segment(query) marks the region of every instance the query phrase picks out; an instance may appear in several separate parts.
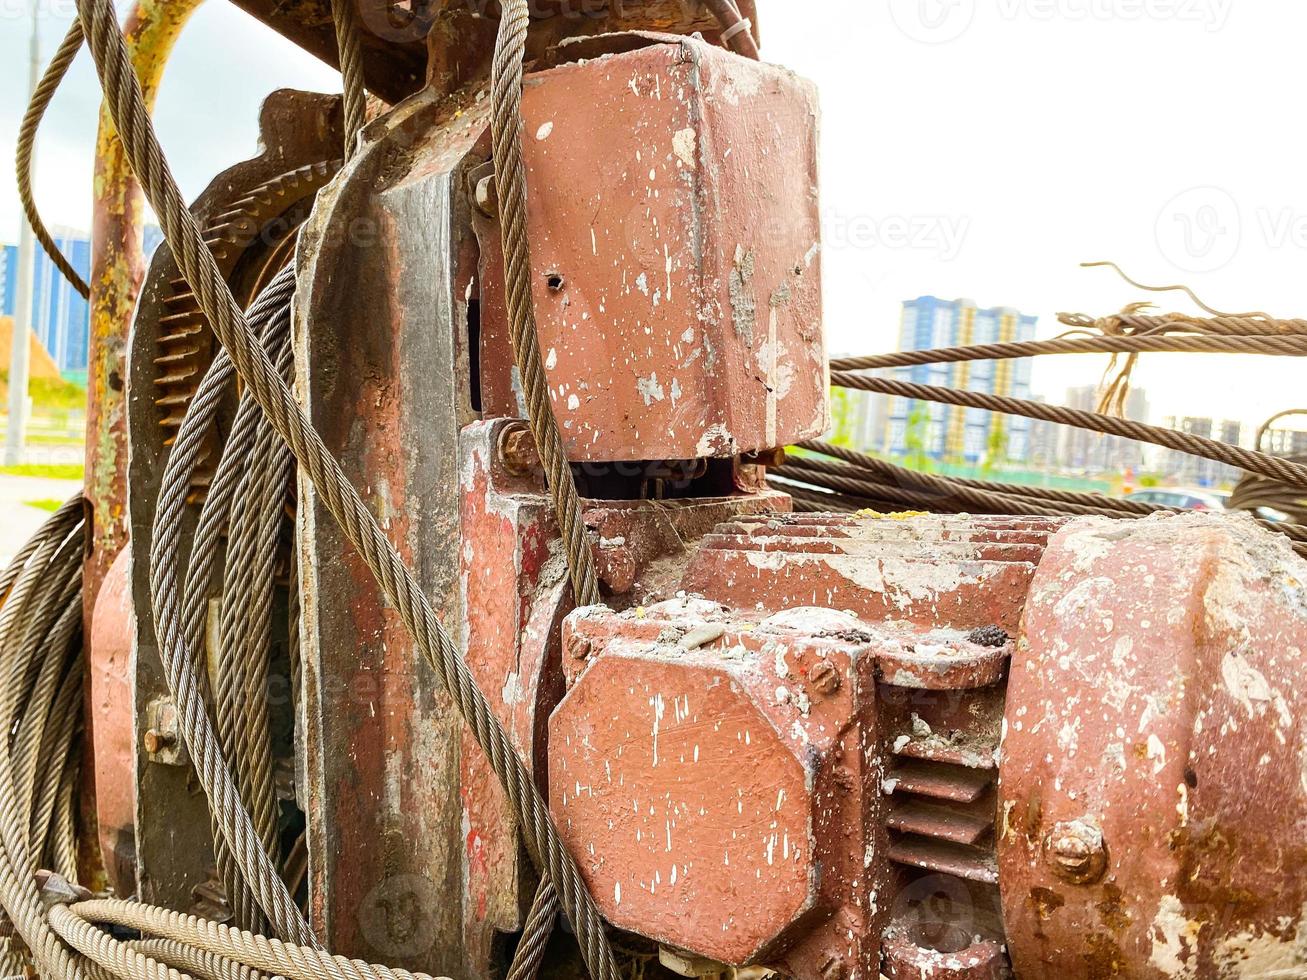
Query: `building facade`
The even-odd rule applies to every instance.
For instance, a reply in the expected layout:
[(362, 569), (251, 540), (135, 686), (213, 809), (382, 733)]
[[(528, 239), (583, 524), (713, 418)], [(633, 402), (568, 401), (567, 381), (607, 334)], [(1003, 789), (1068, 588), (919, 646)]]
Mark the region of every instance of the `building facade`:
[[(971, 409), (895, 397), (889, 407), (888, 451), (895, 456), (922, 454), (935, 460), (973, 464), (987, 461), (1024, 463), (1030, 455), (1032, 420)], [(981, 309), (972, 300), (943, 300), (929, 295), (904, 303), (900, 328), (900, 351), (1034, 340), (1037, 318), (1006, 307)], [(1030, 399), (1030, 359), (999, 361), (979, 361), (924, 365), (895, 369), (894, 378), (918, 384), (962, 388), (975, 392)]]
[[(1179, 452), (1168, 450), (1163, 454), (1161, 463), (1163, 475), (1172, 484), (1218, 489), (1231, 486), (1242, 478), (1244, 471), (1229, 465)], [(1244, 427), (1242, 422), (1198, 417), (1166, 418), (1166, 426), (1188, 434), (1239, 446), (1243, 445)]]
[[(1145, 445), (1136, 441), (1076, 428), (1058, 426), (1059, 443), (1056, 453), (1057, 464), (1064, 469), (1090, 475), (1121, 475), (1132, 471), (1137, 474), (1146, 468)], [(1083, 386), (1067, 390), (1065, 405), (1073, 409), (1092, 412), (1097, 410), (1101, 391), (1095, 386)], [(1132, 387), (1127, 396), (1124, 418), (1148, 424), (1150, 416), (1150, 406), (1146, 391)]]
[[(88, 365), (89, 341), (89, 305), (64, 278), (49, 256), (38, 246), (35, 250), (33, 289), (32, 330), (50, 354), (61, 374), (71, 379), (84, 380)], [(18, 249), (16, 245), (5, 245), (0, 250), (0, 315), (15, 316), (18, 264)], [(85, 235), (64, 230), (54, 233), (55, 242), (84, 281), (90, 279), (91, 243)], [(158, 226), (148, 226), (144, 233), (145, 255), (150, 256), (163, 237)]]

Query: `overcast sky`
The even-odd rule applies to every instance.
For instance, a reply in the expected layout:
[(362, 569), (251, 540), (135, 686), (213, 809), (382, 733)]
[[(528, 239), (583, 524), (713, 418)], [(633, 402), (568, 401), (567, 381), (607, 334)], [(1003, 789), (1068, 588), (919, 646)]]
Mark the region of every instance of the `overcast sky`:
[[(1307, 33), (1307, 4), (1268, 0), (761, 0), (765, 56), (818, 82), (823, 106), (823, 204), (826, 232), (827, 331), (832, 351), (874, 352), (895, 348), (900, 301), (927, 293), (1019, 308), (1040, 317), (1042, 336), (1055, 335), (1058, 310), (1108, 313), (1141, 296), (1106, 271), (1078, 269), (1083, 260), (1113, 259), (1146, 283), (1187, 282), (1217, 309), (1307, 317), (1301, 285), (1307, 265), (1307, 137), (1295, 111), (1302, 93), (1301, 40)], [(335, 91), (339, 77), (222, 0), (207, 0), (187, 27), (165, 77), (156, 118), (184, 191), (196, 194), (214, 172), (253, 153), (257, 104), (277, 86)], [(1170, 414), (1233, 416), (1250, 422), (1307, 400), (1298, 363), (1229, 356), (1149, 355), (1136, 377), (1152, 396), (1155, 422)], [(90, 223), (91, 164), (97, 102), (88, 56), (83, 54), (51, 111), (40, 147), (38, 199), (51, 222), (85, 229)], [(0, 161), (10, 161), (26, 80), (26, 0), (0, 0)], [(1046, 357), (1036, 366), (1035, 390), (1059, 401), (1067, 386), (1097, 381), (1100, 359)], [(47, 57), (68, 26), (69, 0), (42, 0), (42, 40)], [(0, 166), (0, 239), (14, 241), (19, 216), (8, 162)], [(1160, 299), (1164, 307), (1186, 309), (1182, 297)]]

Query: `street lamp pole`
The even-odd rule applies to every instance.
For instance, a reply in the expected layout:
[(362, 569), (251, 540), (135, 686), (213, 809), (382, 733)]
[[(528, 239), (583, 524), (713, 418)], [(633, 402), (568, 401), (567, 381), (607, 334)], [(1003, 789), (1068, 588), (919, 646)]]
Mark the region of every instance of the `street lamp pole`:
[[(32, 324), (35, 246), (33, 232), (24, 216), (21, 221), (17, 260), (17, 278), (8, 382), (9, 388), (9, 414), (4, 459), (5, 465), (19, 465), (23, 460), (29, 409), (30, 339)], [(32, 0), (31, 9), (29, 100), (40, 80), (40, 55), (38, 25), (38, 0)]]

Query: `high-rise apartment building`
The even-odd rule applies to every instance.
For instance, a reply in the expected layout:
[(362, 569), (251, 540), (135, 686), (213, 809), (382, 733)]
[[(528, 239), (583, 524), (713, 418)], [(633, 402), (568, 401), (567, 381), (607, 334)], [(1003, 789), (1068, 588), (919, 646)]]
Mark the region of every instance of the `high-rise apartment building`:
[[(1029, 456), (1032, 423), (1029, 419), (995, 414), (980, 410), (895, 398), (889, 407), (889, 451), (895, 455), (923, 454), (938, 460), (973, 463), (1004, 460), (1023, 463)], [(981, 308), (967, 299), (947, 301), (929, 295), (904, 303), (900, 328), (901, 351), (1034, 340), (1037, 318), (1007, 307)], [(895, 369), (893, 377), (919, 384), (962, 388), (977, 392), (1028, 399), (1030, 395), (1030, 359), (998, 361), (979, 361), (924, 365)]]

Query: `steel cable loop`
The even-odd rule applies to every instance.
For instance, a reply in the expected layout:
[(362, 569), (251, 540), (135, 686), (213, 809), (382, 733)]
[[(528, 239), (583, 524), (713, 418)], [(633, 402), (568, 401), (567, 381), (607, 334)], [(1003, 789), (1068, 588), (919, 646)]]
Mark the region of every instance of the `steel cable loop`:
[(77, 880), (77, 863), (76, 794), (81, 770), (79, 744), (75, 742), (69, 750), (70, 759), (63, 772), (56, 802), (55, 824), (51, 829), (51, 841), (49, 847), (54, 872), (70, 881)]
[[(183, 604), (183, 632), (187, 654), (196, 663), (204, 659), (210, 590), (222, 544), (222, 533), (231, 509), (232, 494), (250, 451), (259, 410), (246, 400), (242, 400), (194, 530), (186, 577)], [(199, 386), (174, 442), (202, 444), (213, 424), (222, 401), (233, 385), (234, 369), (224, 349), (220, 348)], [(284, 346), (290, 327), (289, 307), (296, 283), (290, 267), (277, 275), (251, 306), (249, 319), (263, 324), (261, 342), (268, 347)], [(242, 926), (252, 921), (250, 909), (257, 907), (251, 891), (234, 860), (221, 827), (221, 815), (212, 814), (216, 861), (234, 914)], [(167, 551), (173, 564), (180, 562), (178, 528), (156, 529), (157, 547)], [(175, 505), (182, 506), (193, 474), (189, 470), (174, 484), (182, 495)], [(207, 671), (199, 671), (201, 700), (207, 700)]]
[[(81, 966), (49, 925), (32, 876), (41, 854), (28, 840), (33, 822), (16, 791), (10, 735), (0, 739), (0, 903), (42, 975), (54, 977), (81, 978)], [(18, 621), (33, 592), (23, 584), (52, 573), (52, 563), (65, 541), (83, 535), (80, 497), (69, 501), (37, 533), (0, 578), (4, 596), (0, 620), (4, 625), (0, 656), (11, 655), (13, 632), (8, 628)], [(45, 655), (67, 660), (70, 641), (80, 623), (81, 600), (78, 596), (67, 609), (50, 602), (41, 613), (55, 623), (45, 647)], [(58, 715), (80, 717), (80, 655), (69, 664), (71, 692), (56, 701), (54, 728), (62, 730), (68, 726)], [(68, 758), (42, 753), (47, 765), (67, 766)], [(10, 942), (7, 959), (12, 963), (17, 950)], [(4, 682), (15, 683), (12, 672)]]
[(1271, 356), (1307, 356), (1307, 335), (1190, 336), (1186, 335), (1081, 337), (1067, 337), (1045, 340), (973, 345), (834, 359), (829, 364), (834, 373), (968, 361), (1017, 359), (1051, 354), (1144, 353), (1238, 353)]
[(941, 492), (954, 493), (957, 486), (986, 493), (1020, 497), (1034, 497), (1051, 501), (1144, 516), (1170, 509), (1158, 505), (1109, 497), (1104, 495), (953, 477), (937, 477), (900, 466), (867, 454), (819, 440), (812, 440), (799, 444), (799, 448), (842, 461), (848, 472), (836, 464), (806, 456), (790, 455), (785, 460), (785, 467), (837, 474), (853, 475), (858, 471), (870, 471), (886, 482), (911, 484), (929, 484), (940, 488)]
[[(218, 506), (226, 499), (227, 473), (236, 478), (243, 468), (222, 466), (201, 515), (187, 581), (189, 586), (198, 568), (205, 568), (198, 587), (189, 589), (185, 607), (178, 598), (177, 585), (182, 518), (191, 481), (210, 425), (233, 376), (230, 362), (220, 352), (196, 393), (165, 464), (155, 517), (151, 555), (152, 596), (159, 649), (170, 691), (177, 703), (181, 730), (190, 751), (201, 784), (209, 798), (215, 838), (215, 856), (233, 909), (242, 919), (253, 920), (253, 908), (261, 908), (279, 937), (310, 936), (308, 926), (286, 889), (228, 765), (223, 740), (208, 712), (206, 671), (202, 668), (208, 588), (225, 510)], [(284, 312), (293, 288), (293, 272), (281, 273), (251, 307), (250, 318), (268, 317), (263, 336), (270, 337), (289, 321)], [(258, 417), (252, 408), (239, 412), (222, 461), (237, 458)]]
[[(915, 488), (885, 483), (877, 479), (825, 474), (815, 476), (809, 472), (782, 467), (773, 471), (775, 476), (788, 480), (797, 480), (838, 491), (851, 496), (897, 502), (899, 506), (906, 505), (925, 510), (940, 510), (943, 504), (957, 502), (969, 509), (1029, 514), (1036, 516), (1060, 516), (1066, 514), (1066, 510), (1042, 505), (1027, 499), (971, 492), (964, 488), (958, 487), (947, 493), (939, 489), (928, 489), (920, 484)], [(1077, 508), (1074, 513), (1100, 515), (1105, 512), (1089, 508)]]
[[(789, 473), (789, 478), (815, 482), (843, 478), (875, 483), (889, 490), (896, 489), (918, 501), (933, 497), (936, 508), (944, 500), (957, 500), (965, 505), (987, 511), (1006, 510), (1015, 513), (1027, 512), (1039, 516), (1057, 516), (1069, 513), (1108, 514), (1115, 516), (1144, 516), (1169, 510), (1159, 506), (1134, 502), (1115, 501), (1110, 498), (1095, 499), (1094, 495), (1071, 495), (1085, 498), (1043, 502), (1033, 495), (1021, 493), (1015, 485), (1003, 484), (970, 485), (966, 482), (907, 469), (871, 456), (820, 441), (801, 443), (801, 448), (843, 460), (843, 465), (804, 457), (789, 457), (781, 470)], [(896, 499), (892, 492), (887, 499)]]
[(354, 0), (331, 0), (330, 4), (337, 44), (339, 67), (342, 78), (343, 106), (345, 143), (345, 160), (352, 157), (358, 145), (357, 137), (366, 120), (366, 98), (359, 31), (359, 19)]
[(127, 947), (174, 968), (188, 973), (197, 980), (265, 980), (265, 975), (250, 967), (236, 962), (224, 956), (169, 939), (143, 939), (126, 942)]
[(191, 980), (190, 976), (135, 950), (102, 930), (75, 915), (64, 905), (54, 905), (49, 912), (49, 920), (52, 928), (70, 946), (96, 964), (123, 980)]
[(962, 505), (959, 509), (1004, 510), (1013, 513), (1027, 513), (1039, 516), (1054, 516), (1070, 514), (1119, 516), (1143, 516), (1104, 506), (1074, 503), (1056, 503), (1031, 496), (973, 489), (956, 482), (929, 482), (916, 479), (900, 481), (893, 479), (893, 474), (882, 472), (873, 476), (873, 471), (842, 464), (823, 464), (818, 461), (804, 461), (806, 465), (793, 465), (798, 460), (791, 460), (781, 467), (769, 469), (769, 473), (785, 479), (806, 482), (863, 496), (873, 496), (882, 491), (885, 499), (895, 499), (896, 494), (915, 501), (933, 500), (931, 509), (938, 510), (946, 503)]
[[(81, 727), (81, 702), (84, 682), (82, 675), (85, 664), (84, 654), (80, 650), (71, 660), (67, 676), (50, 711), (51, 724), (47, 730), (49, 736), (42, 750), (42, 758), (50, 764), (30, 806), (32, 814), (30, 840), (31, 853), (57, 854), (59, 847), (50, 847), (51, 843), (72, 848), (71, 860), (62, 862), (75, 880), (76, 874), (75, 840), (70, 837), (66, 842), (51, 839), (51, 832), (61, 832), (67, 828), (51, 827), (65, 780), (64, 772), (76, 770), (78, 761), (70, 753), (76, 735)], [(69, 604), (61, 619), (71, 623), (80, 616), (81, 603)], [(80, 622), (68, 629), (68, 638), (61, 644), (64, 651), (71, 649), (72, 639)]]
[[(33, 687), (23, 716), (13, 737), (11, 754), (15, 759), (15, 772), (20, 801), (30, 808), (39, 792), (40, 762), (51, 738), (59, 736), (61, 719), (49, 707), (69, 685), (64, 657), (47, 656), (40, 658), (41, 668), (37, 684)], [(81, 567), (76, 567), (70, 583), (72, 587), (62, 594), (59, 602), (49, 610), (46, 620), (55, 624), (41, 643), (48, 648), (66, 650), (80, 623), (74, 621), (69, 611), (77, 605), (81, 592)], [(28, 839), (33, 848), (43, 836)]]
[[(394, 605), (489, 757), (521, 824), (528, 849), (546, 866), (579, 937), (588, 967), (597, 980), (608, 980), (619, 975), (604, 933), (603, 921), (552, 821), (547, 806), (419, 586), (309, 422), (255, 338), (215, 264), (165, 162), (108, 0), (78, 0), (78, 6), (115, 125), (181, 267), (211, 325), (265, 414), (290, 447), (325, 505), (376, 577), (387, 599)], [(251, 846), (257, 838), (248, 813), (231, 814), (240, 847), (238, 858), (265, 874), (277, 878), (261, 848)], [(280, 878), (260, 896), (260, 904), (299, 924), (296, 932), (312, 940)], [(180, 625), (175, 601), (158, 609), (161, 647), (171, 648), (174, 664), (180, 660)], [(220, 791), (209, 805), (230, 808), (239, 801), (225, 764), (212, 775)], [(177, 577), (175, 568), (154, 570), (156, 600), (164, 579)], [(195, 704), (180, 717), (193, 733), (199, 727)]]
[(60, 250), (45, 225), (35, 204), (32, 180), (32, 161), (38, 129), (50, 102), (82, 45), (83, 35), (80, 21), (75, 19), (37, 85), (19, 129), (16, 154), (16, 171), (18, 190), (24, 213), (34, 236), (64, 277), (84, 299), (89, 299), (90, 293), (89, 287)]
[(432, 980), (427, 975), (370, 964), (330, 954), (318, 948), (298, 946), (175, 911), (115, 899), (104, 899), (80, 902), (67, 907), (69, 915), (86, 923), (111, 924), (138, 930), (144, 935), (175, 941), (193, 949), (214, 953), (258, 971), (290, 980)]
[(523, 123), (521, 109), (524, 54), (530, 19), (528, 0), (504, 0), (492, 71), (492, 137), (496, 180), (500, 203), (500, 230), (505, 262), (505, 288), (512, 345), (526, 402), (528, 421), (544, 464), (555, 512), (565, 541), (574, 593), (578, 606), (592, 605), (600, 601), (596, 574), (576, 488), (548, 391), (548, 382), (539, 348), (531, 278), (531, 262), (527, 223), (527, 185), (522, 150)]
[[(260, 417), (260, 430), (244, 494), (237, 494), (232, 504), (232, 529), (228, 537), (228, 568), (224, 580), (220, 646), (222, 654), (218, 702), (220, 736), (231, 741), (223, 745), (235, 758), (240, 789), (268, 855), (276, 861), (279, 855), (278, 818), (266, 693), (270, 658), (272, 600), (275, 592), (274, 573), (288, 483), (293, 473), (293, 458)], [(260, 931), (257, 918), (238, 923), (251, 931)]]
[[(269, 659), (271, 609), (275, 588), (273, 577), (286, 494), (294, 461), (250, 401), (243, 397), (242, 404), (258, 429), (251, 454), (224, 452), (221, 467), (238, 468), (242, 475), (232, 496), (220, 623), (220, 671), (216, 695), (219, 733), (224, 750), (235, 763), (240, 791), (270, 858), (278, 859), (278, 813), (275, 793), (266, 694)], [(288, 377), (291, 358), (289, 339), (289, 305), (273, 316), (287, 323), (280, 340), (279, 365)], [(237, 917), (239, 926), (258, 932), (263, 928), (258, 916)]]
[(1149, 443), (1222, 462), (1235, 467), (1298, 484), (1307, 484), (1307, 466), (1292, 463), (1271, 455), (1230, 445), (1214, 440), (1111, 416), (1003, 396), (979, 393), (836, 371), (831, 378), (833, 385), (917, 400), (941, 403), (1042, 420)]
[[(937, 512), (954, 509), (943, 505), (957, 502), (982, 513), (1013, 515), (1062, 516), (1081, 514), (1137, 519), (1155, 514), (1179, 514), (1185, 510), (1102, 497), (1099, 505), (1094, 495), (1037, 489), (1029, 494), (1017, 485), (961, 480), (913, 471), (856, 451), (816, 441), (799, 444), (801, 448), (847, 461), (842, 465), (807, 457), (791, 457), (784, 466), (770, 470), (768, 476), (780, 478), (771, 484), (809, 503), (819, 503), (845, 510), (915, 507)], [(1296, 552), (1307, 555), (1307, 526), (1256, 519), (1259, 525), (1290, 539)], [(1063, 501), (1063, 497), (1083, 497), (1085, 502)]]

